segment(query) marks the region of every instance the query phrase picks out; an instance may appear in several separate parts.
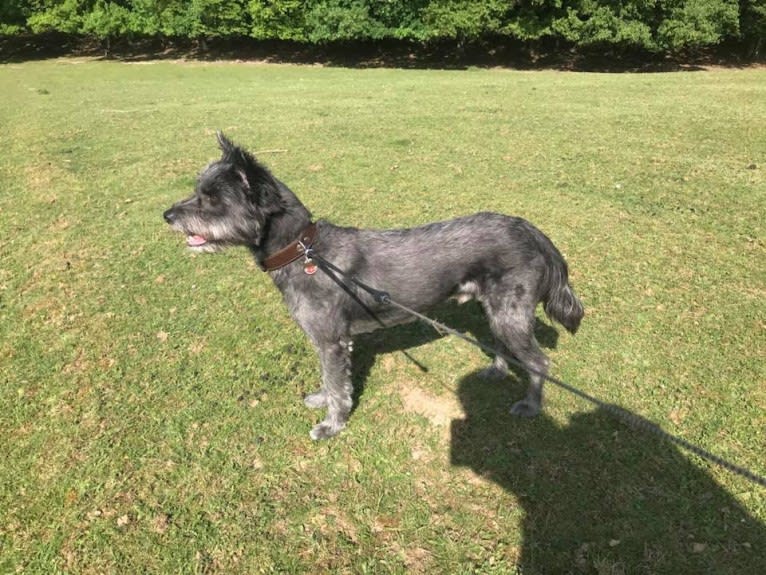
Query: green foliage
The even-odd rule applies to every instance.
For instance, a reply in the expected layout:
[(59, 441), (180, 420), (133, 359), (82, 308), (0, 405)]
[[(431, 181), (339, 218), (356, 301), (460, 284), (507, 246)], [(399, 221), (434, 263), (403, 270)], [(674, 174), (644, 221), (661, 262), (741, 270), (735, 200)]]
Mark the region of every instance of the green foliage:
[(82, 31), (87, 34), (103, 39), (128, 33), (130, 29), (129, 22), (131, 18), (131, 13), (129, 8), (117, 2), (110, 2), (98, 0), (91, 10), (84, 15), (82, 22)]
[(69, 33), (82, 33), (83, 17), (86, 11), (91, 8), (90, 3), (86, 0), (65, 0), (61, 1), (51, 0), (32, 0), (31, 5), (33, 10), (27, 21), (27, 25), (34, 32), (44, 32), (55, 31)]
[(251, 0), (248, 5), (249, 14), (252, 21), (250, 35), (257, 39), (277, 39), (297, 41), (303, 41), (308, 40), (305, 27), (305, 12), (304, 7), (305, 3), (298, 0)]
[(165, 1), (159, 2), (156, 0), (133, 0), (129, 3), (132, 5), (131, 14), (128, 24), (130, 33), (138, 35), (155, 36), (160, 33), (163, 9), (171, 2)]
[(31, 11), (28, 1), (20, 0), (4, 0), (0, 5), (0, 35), (11, 35), (23, 31), (28, 17)]
[(519, 40), (534, 40), (544, 37), (554, 35), (552, 24), (555, 19), (565, 13), (559, 0), (520, 0), (515, 9), (509, 16), (501, 32)]
[(7, 0), (0, 9), (0, 33), (15, 33), (27, 28), (34, 32), (56, 31), (89, 35), (101, 38), (122, 35), (164, 36), (198, 38), (249, 36), (256, 39), (274, 39), (317, 43), (351, 40), (377, 40), (392, 38), (422, 41), (449, 39), (461, 42), (504, 37), (525, 41), (543, 38), (561, 39), (576, 46), (603, 46), (661, 51), (673, 51), (714, 45), (728, 39), (745, 39), (757, 53), (766, 35), (766, 0), (545, 0), (348, 0), (132, 0)]
[(549, 27), (544, 28), (546, 34), (562, 38), (578, 46), (605, 45), (639, 48), (655, 51), (670, 51), (716, 44), (726, 37), (735, 37), (738, 33), (738, 6), (733, 0), (616, 0), (612, 1), (596, 0), (579, 0), (567, 4), (565, 11), (559, 14), (552, 10)]
[(718, 43), (725, 37), (738, 35), (738, 5), (735, 0), (673, 0), (665, 3), (666, 16), (657, 29), (657, 41), (660, 47), (675, 50), (690, 47), (696, 47)]
[(655, 7), (655, 0), (627, 0), (623, 2), (600, 2), (596, 0), (581, 0), (568, 6), (566, 14), (552, 22), (552, 29), (565, 39), (576, 44), (585, 46), (605, 44), (634, 47), (653, 48), (652, 17)]
[(374, 18), (370, 11), (370, 3), (364, 0), (322, 0), (313, 4), (306, 14), (306, 21), (309, 41), (318, 42), (341, 40), (380, 39), (386, 37), (387, 33), (386, 27)]
[(760, 53), (766, 40), (766, 0), (740, 0), (740, 32), (742, 36), (750, 45), (751, 55), (755, 56)]
[(252, 0), (248, 6), (252, 24), (251, 36), (260, 39), (276, 39), (319, 42), (392, 38), (409, 39), (426, 39), (425, 25), (421, 17), (421, 10), (429, 3), (425, 0), (418, 0), (414, 2), (370, 0), (316, 0), (309, 2), (301, 2), (294, 0)]
[(496, 33), (501, 30), (505, 16), (509, 9), (509, 3), (501, 0), (488, 0), (477, 2), (470, 0), (432, 0), (423, 11), (423, 18), (428, 26), (427, 36), (436, 38), (475, 39), (487, 34)]
[(427, 26), (423, 16), (423, 10), (430, 4), (429, 0), (412, 0), (408, 2), (400, 0), (382, 1), (368, 0), (370, 14), (388, 30), (387, 36), (391, 37), (421, 40), (427, 38)]
[(167, 6), (161, 13), (162, 31), (167, 35), (194, 38), (239, 36), (249, 34), (250, 27), (244, 0), (192, 0), (188, 2), (178, 0), (169, 2)]

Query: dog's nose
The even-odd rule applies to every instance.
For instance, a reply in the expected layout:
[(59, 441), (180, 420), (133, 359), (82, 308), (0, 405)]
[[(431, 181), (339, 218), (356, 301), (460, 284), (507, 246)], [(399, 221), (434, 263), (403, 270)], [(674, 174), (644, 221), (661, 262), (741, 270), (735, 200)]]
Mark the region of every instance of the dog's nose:
[(169, 209), (164, 212), (163, 216), (165, 220), (168, 224), (172, 224), (174, 222), (175, 218), (175, 214), (172, 209)]

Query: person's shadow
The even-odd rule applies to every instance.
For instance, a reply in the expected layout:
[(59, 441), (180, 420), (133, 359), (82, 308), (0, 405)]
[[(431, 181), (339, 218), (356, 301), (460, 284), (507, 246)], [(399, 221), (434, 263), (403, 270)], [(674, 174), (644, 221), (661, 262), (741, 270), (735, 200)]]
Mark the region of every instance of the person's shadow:
[(454, 466), (466, 466), (514, 495), (524, 510), (522, 547), (517, 568), (523, 575), (580, 573), (736, 574), (742, 575), (766, 573), (766, 527), (702, 470), (675, 447), (643, 432), (631, 429), (600, 410), (576, 414), (567, 425), (559, 425), (543, 412), (535, 419), (521, 419), (510, 416), (507, 409), (523, 392), (521, 384), (506, 380), (492, 385), (473, 372), (460, 380), (458, 393), (466, 417), (451, 422), (451, 461)]

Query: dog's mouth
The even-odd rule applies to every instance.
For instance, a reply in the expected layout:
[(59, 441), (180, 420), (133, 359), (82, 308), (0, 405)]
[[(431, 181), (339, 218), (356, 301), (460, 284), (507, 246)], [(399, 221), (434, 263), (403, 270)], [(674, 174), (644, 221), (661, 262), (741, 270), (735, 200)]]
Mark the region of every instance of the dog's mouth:
[(205, 246), (209, 242), (206, 238), (200, 235), (189, 235), (186, 239), (187, 246), (194, 248)]
[(226, 243), (197, 234), (190, 234), (186, 236), (186, 244), (188, 249), (193, 252), (202, 253), (214, 253), (220, 251), (225, 247)]

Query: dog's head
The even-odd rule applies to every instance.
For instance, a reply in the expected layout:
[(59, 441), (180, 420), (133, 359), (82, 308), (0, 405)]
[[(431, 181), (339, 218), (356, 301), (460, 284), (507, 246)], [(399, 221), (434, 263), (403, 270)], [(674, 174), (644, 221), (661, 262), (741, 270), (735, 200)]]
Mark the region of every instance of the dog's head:
[(266, 223), (270, 217), (284, 209), (278, 183), (266, 167), (260, 164), (249, 152), (234, 144), (219, 131), (217, 137), (222, 153), (221, 159), (208, 165), (199, 176), (192, 196), (175, 204), (163, 214), (165, 219), (172, 228), (186, 234), (188, 247), (193, 250), (211, 252), (233, 245), (258, 246), (262, 239)]

